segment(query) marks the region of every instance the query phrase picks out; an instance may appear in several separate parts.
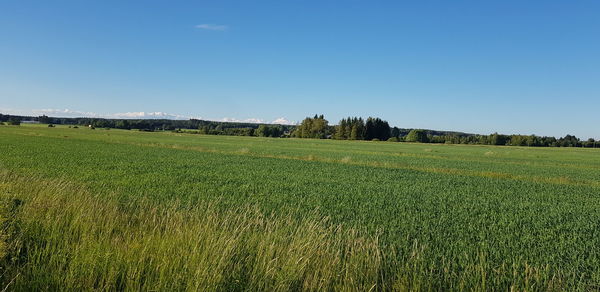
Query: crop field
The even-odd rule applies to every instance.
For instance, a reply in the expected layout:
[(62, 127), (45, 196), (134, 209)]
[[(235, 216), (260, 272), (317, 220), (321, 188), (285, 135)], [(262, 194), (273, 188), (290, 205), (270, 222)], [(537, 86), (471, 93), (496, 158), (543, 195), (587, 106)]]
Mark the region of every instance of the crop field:
[(1, 289), (16, 290), (354, 290), (437, 290), (516, 290), (572, 290), (587, 291), (600, 289), (600, 149), (449, 145), (219, 136), (172, 133), (22, 125), (0, 127), (0, 220)]

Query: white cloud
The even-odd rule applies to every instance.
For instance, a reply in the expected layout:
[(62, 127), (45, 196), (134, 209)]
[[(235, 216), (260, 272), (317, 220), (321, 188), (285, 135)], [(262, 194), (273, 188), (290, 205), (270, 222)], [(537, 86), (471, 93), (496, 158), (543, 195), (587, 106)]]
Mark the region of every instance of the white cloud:
[(100, 117), (102, 116), (98, 114), (93, 112), (86, 112), (67, 109), (34, 109), (32, 111), (34, 115), (43, 115), (61, 117)]
[(27, 115), (29, 114), (25, 114), (23, 111), (7, 108), (0, 108), (0, 113), (4, 114), (15, 115)]
[(224, 31), (228, 30), (228, 26), (226, 25), (208, 24), (200, 24), (195, 26), (195, 28), (201, 29), (203, 30), (220, 31)]
[(255, 118), (248, 118), (250, 119), (246, 119), (243, 121), (250, 123), (265, 123), (265, 121), (261, 119)]
[(264, 120), (256, 118), (240, 119), (234, 118), (230, 118), (226, 117), (224, 118), (219, 120), (219, 121), (224, 122), (230, 122), (247, 123), (266, 123)]
[(291, 121), (283, 117), (278, 118), (270, 122), (267, 121), (263, 119), (255, 118), (240, 119), (227, 117), (219, 120), (217, 121), (226, 122), (251, 123), (270, 124), (292, 125), (294, 125), (298, 124), (294, 121)]
[(94, 112), (89, 112), (66, 109), (35, 109), (28, 112), (23, 112), (20, 114), (27, 115), (33, 115), (35, 116), (44, 115), (56, 117), (81, 117), (104, 118), (131, 119), (175, 119), (173, 120), (182, 119), (187, 119), (192, 118), (185, 116), (176, 114), (172, 114), (164, 112), (129, 112), (105, 114), (102, 114)]
[(291, 125), (295, 125), (296, 123), (297, 122), (287, 120), (286, 118), (280, 117), (271, 122), (271, 124)]
[(117, 113), (106, 116), (108, 117), (128, 119), (173, 119), (177, 120), (184, 119), (189, 119), (189, 117), (184, 116), (175, 114), (171, 114), (163, 112), (127, 112), (123, 113)]

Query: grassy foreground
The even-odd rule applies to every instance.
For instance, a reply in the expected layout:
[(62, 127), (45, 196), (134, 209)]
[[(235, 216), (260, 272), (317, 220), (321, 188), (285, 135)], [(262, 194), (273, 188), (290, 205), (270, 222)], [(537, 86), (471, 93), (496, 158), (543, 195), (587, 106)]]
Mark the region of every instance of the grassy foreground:
[(0, 170), (2, 285), (10, 290), (462, 290), (594, 290), (600, 282), (600, 214), (598, 150), (540, 149), (377, 143), (200, 136), (79, 129), (22, 127), (0, 127)]
[[(242, 207), (220, 213), (209, 204), (200, 204), (190, 207), (175, 203), (158, 205), (142, 199), (121, 204), (113, 198), (99, 198), (82, 188), (63, 181), (47, 181), (37, 178), (24, 178), (4, 172), (0, 174), (5, 203), (4, 217), (6, 230), (4, 241), (5, 265), (5, 284), (16, 290), (100, 289), (105, 290), (239, 290), (351, 289), (368, 290), (382, 284), (380, 277), (394, 266), (386, 267), (385, 252), (381, 250), (376, 238), (368, 238), (351, 229), (346, 230), (310, 215), (300, 220), (263, 214), (250, 207)], [(409, 284), (407, 279), (398, 279), (398, 285)]]

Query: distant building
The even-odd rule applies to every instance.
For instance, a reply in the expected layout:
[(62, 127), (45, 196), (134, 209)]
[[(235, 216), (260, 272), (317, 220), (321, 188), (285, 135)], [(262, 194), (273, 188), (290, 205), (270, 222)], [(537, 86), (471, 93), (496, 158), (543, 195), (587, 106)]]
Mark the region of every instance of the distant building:
[(27, 121), (21, 121), (22, 124), (40, 124), (40, 122), (38, 121), (29, 120)]

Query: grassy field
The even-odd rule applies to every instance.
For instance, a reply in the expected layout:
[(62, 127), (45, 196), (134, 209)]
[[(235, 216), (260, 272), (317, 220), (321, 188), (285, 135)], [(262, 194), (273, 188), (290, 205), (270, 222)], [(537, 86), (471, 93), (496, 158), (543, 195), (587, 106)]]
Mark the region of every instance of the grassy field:
[(600, 290), (600, 151), (596, 149), (506, 147), (215, 136), (170, 133), (22, 125), (0, 127), (0, 165), (2, 285), (10, 290), (66, 289), (71, 290), (383, 290)]

